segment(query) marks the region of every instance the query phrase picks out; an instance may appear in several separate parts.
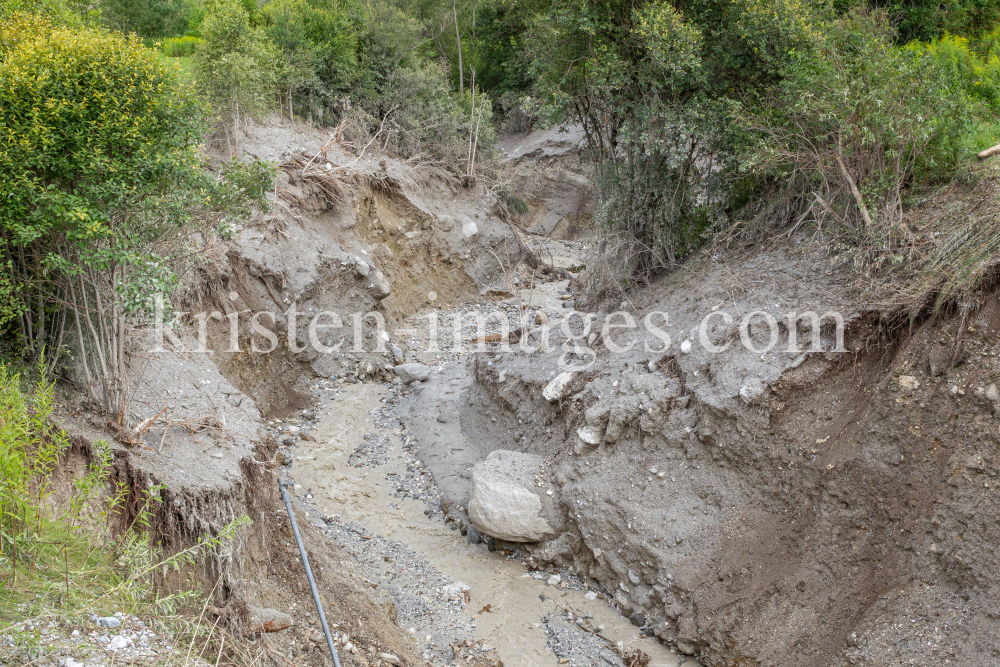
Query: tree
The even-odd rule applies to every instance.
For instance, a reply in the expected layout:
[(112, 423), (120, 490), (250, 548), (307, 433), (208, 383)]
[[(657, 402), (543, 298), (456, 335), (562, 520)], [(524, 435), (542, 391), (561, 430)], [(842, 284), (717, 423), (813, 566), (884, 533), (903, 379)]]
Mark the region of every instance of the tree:
[(102, 22), (110, 28), (125, 34), (135, 33), (142, 38), (152, 38), (165, 36), (168, 22), (172, 16), (182, 14), (181, 0), (101, 0), (98, 4)]
[(779, 81), (792, 52), (813, 49), (815, 11), (807, 0), (681, 0), (677, 2), (616, 0), (554, 0), (545, 16), (535, 22), (526, 48), (532, 55), (536, 88), (553, 116), (572, 119), (582, 124), (599, 167), (600, 208), (597, 213), (607, 244), (604, 256), (623, 269), (621, 279), (643, 279), (674, 264), (699, 243), (703, 232), (726, 211), (726, 177), (736, 171), (734, 128), (739, 128), (737, 111)]
[(222, 116), (223, 122), (230, 127), (233, 140), (233, 156), (239, 156), (239, 127), (245, 119), (262, 115), (269, 107), (275, 88), (275, 55), (273, 47), (261, 29), (252, 26), (248, 13), (238, 0), (213, 0), (206, 8), (206, 14), (200, 28), (203, 41), (195, 56), (194, 69), (199, 88), (205, 97)]
[(322, 119), (328, 116), (338, 96), (348, 90), (357, 73), (357, 33), (347, 13), (331, 0), (275, 0), (262, 8), (267, 34), (276, 48), (278, 55), (277, 77), (279, 88), (287, 97), (291, 116), (293, 96), (297, 98), (296, 107), (308, 105), (310, 114)]
[(93, 29), (56, 27), (37, 17), (18, 15), (0, 27), (0, 192), (0, 249), (5, 253), (10, 280), (0, 281), (0, 290), (14, 291), (17, 346), (30, 361), (45, 359), (52, 368), (59, 359), (68, 335), (75, 339), (92, 398), (101, 402), (117, 424), (122, 425), (128, 388), (125, 371), (127, 336), (131, 319), (149, 310), (153, 293), (172, 284), (171, 258), (162, 239), (173, 239), (209, 187), (197, 148), (205, 129), (205, 110), (154, 53), (136, 39)]

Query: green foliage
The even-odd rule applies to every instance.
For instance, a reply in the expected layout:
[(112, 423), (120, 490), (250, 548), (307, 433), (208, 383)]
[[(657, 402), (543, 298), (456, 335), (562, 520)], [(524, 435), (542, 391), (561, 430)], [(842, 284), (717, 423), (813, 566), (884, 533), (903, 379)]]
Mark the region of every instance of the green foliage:
[(895, 34), (884, 11), (856, 11), (832, 22), (814, 55), (798, 55), (787, 71), (787, 77), (754, 124), (764, 135), (763, 143), (748, 166), (790, 181), (803, 206), (792, 215), (808, 210), (819, 222), (829, 221), (847, 231), (850, 243), (859, 248), (855, 257), (869, 268), (877, 268), (887, 261), (900, 261), (894, 251), (910, 234), (903, 225), (903, 189), (915, 179), (946, 177), (957, 164), (963, 136), (973, 124), (977, 108), (965, 93), (966, 87), (949, 54), (954, 55), (956, 45), (949, 41), (934, 47), (935, 56), (925, 49), (895, 47)]
[(174, 285), (172, 265), (183, 249), (184, 237), (176, 232), (209, 207), (216, 184), (205, 171), (197, 148), (207, 128), (205, 109), (158, 53), (144, 47), (137, 39), (94, 29), (57, 27), (40, 18), (21, 14), (0, 27), (0, 70), (5, 84), (0, 90), (0, 190), (8, 194), (0, 201), (0, 248), (5, 248), (16, 304), (4, 312), (15, 317), (14, 346), (25, 357), (38, 360), (45, 349), (52, 368), (58, 362), (66, 335), (73, 333), (92, 397), (101, 400), (111, 415), (123, 414), (124, 356), (121, 352), (129, 319), (148, 313), (151, 293)]
[(162, 42), (162, 50), (165, 56), (174, 58), (187, 57), (193, 55), (203, 40), (199, 38), (188, 35), (187, 36), (167, 38)]
[(100, 0), (97, 4), (102, 22), (111, 29), (126, 34), (135, 34), (142, 38), (154, 38), (173, 33), (178, 27), (178, 21), (183, 12), (180, 0)]
[(275, 0), (262, 8), (266, 32), (279, 53), (278, 90), (292, 99), (293, 108), (305, 109), (316, 119), (331, 120), (336, 107), (337, 97), (346, 91), (357, 74), (357, 34), (349, 14), (337, 4), (329, 0)]
[(275, 83), (275, 55), (273, 47), (262, 30), (251, 23), (251, 16), (238, 0), (214, 0), (206, 4), (206, 14), (200, 28), (203, 43), (195, 55), (194, 69), (200, 91), (231, 127), (235, 144), (234, 155), (238, 154), (239, 131), (241, 118), (259, 117), (268, 109)]
[(222, 178), (213, 193), (213, 203), (215, 208), (226, 211), (233, 216), (245, 216), (250, 214), (252, 208), (267, 209), (270, 205), (267, 196), (273, 188), (277, 172), (277, 165), (271, 162), (255, 159), (248, 161), (232, 160), (222, 165), (221, 172)]
[[(136, 491), (137, 503), (125, 505), (134, 492), (123, 486), (111, 487), (113, 450), (106, 442), (94, 442), (91, 463), (73, 479), (68, 498), (58, 501), (53, 497), (52, 480), (69, 447), (69, 437), (50, 423), (54, 399), (52, 382), (38, 380), (25, 389), (22, 377), (0, 364), (0, 576), (5, 592), (0, 598), (0, 622), (5, 627), (45, 613), (67, 619), (109, 607), (128, 613), (151, 615), (176, 613), (178, 605), (194, 597), (192, 592), (163, 596), (156, 593), (156, 575), (189, 566), (222, 550), (250, 520), (244, 515), (214, 534), (204, 536), (195, 544), (165, 558), (151, 541), (151, 521), (162, 505), (159, 486)], [(14, 661), (27, 662), (37, 658), (26, 635), (21, 634), (14, 649)], [(111, 530), (125, 517), (125, 530), (116, 535)]]
[(949, 0), (945, 3), (938, 0), (894, 0), (888, 3), (883, 2), (871, 3), (872, 7), (880, 7), (886, 11), (889, 16), (897, 18), (898, 34), (903, 41), (909, 41), (914, 39), (927, 40), (935, 39), (946, 33), (968, 36), (977, 36), (990, 31), (1000, 22), (1000, 0)]
[(37, 538), (44, 512), (43, 500), (47, 494), (51, 476), (60, 456), (69, 446), (68, 438), (49, 424), (53, 401), (53, 385), (45, 380), (38, 381), (31, 396), (27, 395), (22, 389), (20, 376), (12, 372), (7, 366), (0, 364), (0, 555), (16, 550), (18, 542)]
[(530, 73), (530, 59), (524, 48), (526, 35), (541, 4), (530, 0), (489, 0), (478, 7), (476, 17), (476, 35), (475, 50), (476, 82), (494, 98), (498, 99), (510, 91), (518, 96), (528, 93), (533, 83)]

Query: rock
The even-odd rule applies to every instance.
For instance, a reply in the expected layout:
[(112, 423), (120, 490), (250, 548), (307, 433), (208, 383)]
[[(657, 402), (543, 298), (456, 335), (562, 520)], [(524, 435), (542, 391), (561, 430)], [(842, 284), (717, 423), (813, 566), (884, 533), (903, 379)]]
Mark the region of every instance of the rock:
[(275, 456), (275, 460), (279, 465), (286, 466), (291, 465), (293, 458), (292, 456), (284, 452), (279, 450)]
[(423, 381), (427, 379), (431, 370), (427, 365), (414, 362), (394, 366), (394, 371), (404, 383), (409, 384), (416, 381)]
[(596, 600), (598, 597), (598, 593), (595, 591), (587, 591), (587, 593), (585, 593), (585, 599), (590, 600)]
[(470, 525), (467, 530), (466, 536), (468, 540), (471, 544), (478, 544), (482, 540), (481, 536), (479, 532), (475, 527)]
[(470, 587), (463, 582), (458, 581), (447, 585), (442, 588), (442, 594), (449, 600), (456, 600), (468, 602), (470, 598)]
[(685, 354), (691, 353), (692, 345), (691, 340), (687, 339), (681, 343), (680, 348), (681, 352)]
[(315, 438), (311, 435), (306, 433), (301, 433), (299, 437), (300, 437), (301, 440), (308, 442), (317, 442)]
[(377, 657), (384, 662), (397, 667), (400, 667), (402, 664), (401, 660), (396, 656), (392, 654), (386, 653), (378, 653)]
[(404, 356), (403, 352), (399, 346), (395, 345), (391, 345), (391, 351), (392, 357), (394, 362), (398, 364), (402, 364), (404, 360)]
[(989, 400), (995, 403), (1000, 402), (1000, 392), (995, 384), (991, 384), (985, 389), (985, 397)]
[(367, 277), (369, 274), (371, 269), (369, 265), (364, 261), (359, 258), (355, 258), (355, 271), (359, 277)]
[(569, 392), (569, 387), (576, 372), (570, 371), (566, 371), (558, 375), (546, 385), (542, 392), (543, 398), (551, 402), (556, 401), (566, 396)]
[(325, 636), (321, 633), (315, 631), (311, 633), (309, 638), (311, 642), (316, 643), (325, 643)]
[(344, 644), (343, 648), (344, 652), (353, 653), (354, 653), (356, 648), (352, 642), (348, 642)]
[(764, 394), (766, 387), (765, 383), (756, 378), (749, 378), (739, 391), (739, 395), (745, 402), (749, 403), (755, 400)]
[(639, 585), (641, 582), (641, 577), (636, 573), (632, 570), (629, 570), (627, 574), (628, 578), (633, 585)]
[(558, 573), (548, 577), (547, 584), (551, 586), (558, 586), (561, 582), (561, 577)]
[(936, 377), (942, 375), (951, 367), (951, 363), (953, 352), (948, 346), (941, 344), (932, 345), (932, 347), (928, 353), (928, 360), (929, 370), (932, 377)]
[(106, 648), (110, 651), (116, 651), (124, 649), (131, 645), (132, 641), (130, 638), (120, 635), (111, 638)]
[(629, 617), (629, 621), (634, 625), (641, 628), (645, 625), (646, 621), (644, 614), (637, 610)]
[(110, 617), (102, 617), (97, 619), (96, 623), (98, 627), (115, 628), (121, 626), (121, 621), (117, 618), (112, 616)]
[(267, 632), (265, 633), (277, 632), (289, 628), (293, 624), (293, 620), (291, 616), (285, 613), (269, 608), (260, 608), (253, 605), (247, 605), (249, 616), (249, 632), (254, 633)]
[(554, 537), (555, 531), (541, 515), (542, 506), (541, 497), (534, 492), (534, 477), (538, 472), (544, 459), (540, 456), (506, 450), (496, 450), (490, 454), (486, 460), (475, 465), (472, 472), (472, 490), (468, 510), (469, 518), (480, 531), (499, 539), (515, 542), (539, 542)]
[(465, 237), (468, 238), (478, 233), (478, 227), (475, 222), (468, 218), (462, 225), (462, 232)]
[(602, 435), (599, 430), (591, 426), (584, 426), (577, 429), (577, 435), (584, 443), (595, 446), (600, 444)]
[(915, 389), (919, 388), (920, 384), (918, 380), (914, 376), (906, 375), (902, 375), (897, 378), (897, 380), (902, 387), (906, 389)]
[(65, 663), (65, 667), (86, 667), (84, 663), (78, 662), (71, 657), (67, 657)]

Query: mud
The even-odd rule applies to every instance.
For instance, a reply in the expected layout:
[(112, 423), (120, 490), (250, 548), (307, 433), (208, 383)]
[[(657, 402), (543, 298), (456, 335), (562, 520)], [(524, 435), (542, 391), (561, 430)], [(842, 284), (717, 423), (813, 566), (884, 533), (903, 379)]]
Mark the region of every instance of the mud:
[[(416, 461), (403, 447), (403, 432), (392, 410), (377, 424), (376, 414), (385, 406), (384, 401), (400, 390), (399, 385), (358, 384), (345, 387), (322, 414), (315, 430), (309, 433), (317, 442), (304, 441), (295, 447), (296, 455), (288, 473), (312, 505), (328, 516), (336, 515), (337, 534), (348, 538), (353, 531), (338, 527), (354, 523), (368, 533), (394, 542), (415, 553), (447, 581), (469, 583), (469, 599), (462, 610), (468, 620), (469, 638), (494, 648), (505, 665), (557, 665), (569, 651), (574, 651), (574, 665), (602, 664), (602, 650), (613, 664), (623, 664), (615, 647), (619, 641), (623, 651), (640, 648), (652, 657), (651, 665), (678, 665), (680, 658), (654, 639), (640, 637), (641, 631), (600, 599), (588, 600), (584, 583), (548, 586), (548, 573), (534, 577), (519, 560), (488, 550), (486, 544), (471, 544), (453, 525), (444, 523), (441, 513), (427, 510), (440, 502), (439, 489), (431, 488), (428, 499), (396, 498), (399, 483)], [(447, 633), (442, 642), (442, 625), (435, 616), (415, 617), (401, 623), (405, 626), (412, 622), (421, 647), (435, 664), (449, 664), (450, 656), (440, 651), (441, 647), (465, 639), (464, 633)], [(567, 643), (566, 650), (553, 650), (549, 627), (554, 617), (568, 616), (585, 619), (596, 632), (593, 649), (583, 650), (576, 640)], [(365, 434), (375, 431), (394, 442), (386, 463), (378, 466), (350, 466), (353, 450), (364, 442)], [(381, 573), (380, 585), (397, 570), (393, 568)], [(592, 634), (573, 624), (573, 633)], [(361, 558), (371, 547), (357, 551)]]

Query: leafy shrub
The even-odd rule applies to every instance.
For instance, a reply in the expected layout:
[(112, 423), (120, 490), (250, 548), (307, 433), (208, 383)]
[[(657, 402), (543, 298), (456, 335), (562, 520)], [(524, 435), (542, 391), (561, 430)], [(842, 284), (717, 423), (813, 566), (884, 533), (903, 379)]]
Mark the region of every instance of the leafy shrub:
[(855, 11), (833, 22), (814, 54), (798, 54), (787, 72), (787, 77), (752, 123), (765, 139), (747, 163), (760, 171), (788, 181), (801, 204), (794, 215), (809, 213), (822, 224), (834, 224), (847, 231), (850, 244), (863, 246), (858, 259), (876, 266), (893, 256), (897, 244), (906, 240), (907, 232), (903, 224), (903, 190), (916, 179), (946, 176), (956, 166), (962, 138), (974, 118), (975, 107), (963, 92), (963, 83), (946, 57), (930, 57), (916, 49), (903, 49), (894, 45), (895, 34), (884, 11)]
[(44, 514), (43, 503), (52, 473), (60, 456), (69, 446), (68, 438), (49, 424), (53, 401), (53, 385), (43, 380), (36, 384), (32, 395), (26, 395), (22, 389), (20, 376), (0, 363), (0, 555), (17, 549), (18, 542), (37, 534)]
[(203, 41), (195, 55), (194, 70), (200, 92), (222, 116), (234, 145), (233, 155), (238, 158), (241, 120), (262, 116), (271, 106), (275, 83), (275, 68), (276, 56), (273, 46), (262, 31), (252, 24), (250, 15), (238, 0), (216, 0), (209, 5), (200, 29)]
[(92, 397), (101, 400), (110, 414), (119, 415), (124, 387), (122, 344), (126, 318), (134, 315), (129, 306), (143, 301), (126, 297), (159, 283), (170, 262), (154, 249), (168, 228), (184, 225), (208, 184), (197, 149), (205, 130), (204, 109), (155, 53), (136, 40), (94, 29), (55, 27), (43, 20), (23, 16), (0, 33), (0, 72), (5, 83), (0, 89), (0, 177), (0, 244), (6, 251), (18, 289), (17, 341), (24, 355), (38, 360), (46, 349), (51, 363), (57, 361), (66, 333), (73, 331), (92, 366), (84, 365)]
[(201, 38), (190, 36), (184, 36), (180, 37), (173, 37), (164, 39), (162, 45), (163, 54), (169, 57), (185, 57), (193, 55), (198, 47), (202, 42)]

